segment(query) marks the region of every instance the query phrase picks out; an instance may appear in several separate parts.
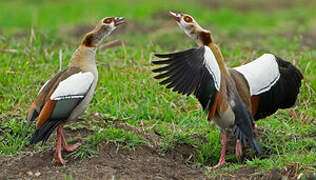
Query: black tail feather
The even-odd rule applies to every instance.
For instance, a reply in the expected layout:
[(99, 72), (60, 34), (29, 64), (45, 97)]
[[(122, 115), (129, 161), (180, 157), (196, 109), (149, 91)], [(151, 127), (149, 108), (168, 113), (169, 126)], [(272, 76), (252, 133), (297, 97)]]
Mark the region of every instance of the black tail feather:
[(53, 121), (49, 121), (44, 124), (40, 129), (37, 129), (33, 135), (30, 140), (30, 144), (35, 144), (41, 141), (42, 141), (42, 144), (46, 144), (45, 143), (51, 134), (56, 128), (56, 127), (60, 125), (63, 121), (57, 120)]
[(250, 143), (252, 148), (256, 150), (259, 155), (263, 153), (261, 148), (256, 139), (257, 138), (253, 138), (252, 141), (252, 143)]
[(249, 144), (251, 148), (255, 150), (259, 155), (263, 153), (261, 148), (258, 142), (255, 137), (256, 136), (251, 136), (250, 139), (246, 137), (246, 136), (240, 129), (237, 125), (234, 125), (233, 129), (232, 130), (233, 133), (237, 139), (239, 139), (244, 146)]
[(235, 103), (232, 105), (232, 109), (234, 113), (235, 117), (235, 123), (232, 129), (232, 131), (236, 138), (240, 140), (241, 141), (243, 145), (245, 145), (249, 144), (251, 148), (255, 150), (258, 154), (261, 154), (262, 152), (261, 148), (258, 142), (257, 142), (255, 134), (253, 129), (254, 121), (254, 120), (246, 106), (242, 101), (239, 95), (238, 94), (236, 89), (233, 89), (234, 94), (233, 92), (232, 101)]

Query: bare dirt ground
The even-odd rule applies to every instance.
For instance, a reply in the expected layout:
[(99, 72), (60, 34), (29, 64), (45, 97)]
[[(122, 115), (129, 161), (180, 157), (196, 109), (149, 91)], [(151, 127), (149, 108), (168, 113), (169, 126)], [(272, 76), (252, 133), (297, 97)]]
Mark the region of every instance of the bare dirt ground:
[[(134, 151), (121, 148), (117, 152), (117, 147), (113, 144), (100, 144), (98, 148), (99, 155), (93, 159), (82, 161), (69, 158), (65, 158), (70, 161), (64, 166), (56, 165), (53, 160), (54, 154), (53, 147), (42, 151), (34, 152), (32, 147), (25, 148), (28, 150), (25, 154), (18, 157), (3, 157), (0, 161), (0, 179), (30, 179), (36, 177), (40, 179), (63, 179), (72, 176), (73, 179), (113, 179), (111, 178), (120, 179), (205, 179), (206, 177), (203, 172), (203, 168), (188, 164), (185, 163), (183, 155), (192, 153), (193, 149), (188, 147), (180, 147), (175, 151), (169, 153), (163, 156), (159, 155), (155, 148), (147, 146), (139, 147)], [(77, 136), (78, 131), (74, 133), (67, 129), (66, 134), (69, 136)], [(83, 137), (86, 136), (87, 132), (79, 132)], [(54, 141), (56, 134), (50, 138), (50, 142)], [(124, 125), (125, 129), (132, 129)]]
[(116, 154), (116, 147), (112, 144), (103, 144), (100, 149), (98, 157), (82, 162), (76, 160), (70, 159), (66, 166), (57, 166), (52, 160), (54, 153), (52, 149), (47, 150), (24, 156), (20, 158), (14, 159), (9, 158), (2, 163), (0, 168), (2, 173), (2, 179), (29, 178), (35, 177), (39, 171), (40, 173), (39, 179), (61, 179), (71, 174), (74, 179), (87, 179), (91, 178), (96, 179), (110, 179), (113, 177), (116, 179), (192, 179), (200, 179), (205, 177), (201, 168), (194, 168), (187, 165), (180, 161), (159, 156), (155, 151), (148, 147), (140, 147), (134, 152), (122, 149)]
[[(294, 164), (290, 166), (281, 168), (273, 168), (265, 172), (261, 171), (257, 168), (244, 167), (234, 171), (213, 170), (208, 167), (199, 166), (198, 164), (185, 162), (191, 156), (195, 156), (196, 149), (189, 145), (179, 145), (171, 151), (164, 154), (159, 153), (157, 147), (153, 146), (151, 142), (157, 141), (158, 136), (153, 132), (145, 134), (144, 138), (150, 145), (138, 147), (135, 151), (122, 148), (118, 149), (114, 144), (108, 143), (101, 143), (98, 147), (99, 156), (88, 160), (81, 161), (65, 156), (69, 162), (64, 166), (55, 164), (53, 160), (54, 154), (53, 147), (40, 151), (34, 152), (33, 146), (25, 147), (25, 154), (15, 157), (1, 157), (0, 162), (0, 179), (85, 179), (269, 179), (273, 180), (278, 179), (295, 179), (299, 176), (298, 171), (299, 164)], [(75, 139), (79, 136), (84, 137), (90, 133), (87, 130), (73, 131), (66, 129), (66, 135)], [(117, 127), (137, 133), (140, 133), (140, 130), (126, 125), (118, 124)], [(55, 133), (48, 141), (53, 142), (56, 138)], [(234, 148), (231, 143), (228, 151)]]

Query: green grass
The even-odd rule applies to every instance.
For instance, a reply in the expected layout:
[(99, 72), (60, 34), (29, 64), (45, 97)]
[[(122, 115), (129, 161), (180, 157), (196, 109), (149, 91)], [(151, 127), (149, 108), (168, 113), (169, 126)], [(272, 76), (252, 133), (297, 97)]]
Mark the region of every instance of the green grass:
[(134, 150), (134, 152), (137, 146), (145, 145), (147, 143), (144, 141), (139, 139), (139, 137), (135, 134), (131, 132), (127, 131), (123, 129), (118, 129), (114, 127), (109, 127), (105, 129), (99, 129), (97, 132), (93, 133), (86, 138), (82, 139), (87, 143), (81, 146), (75, 151), (69, 154), (69, 155), (75, 157), (73, 158), (82, 160), (86, 159), (89, 159), (94, 157), (98, 154), (97, 149), (98, 145), (103, 142), (110, 143), (112, 143), (117, 146), (117, 148), (116, 152), (118, 152), (121, 147), (121, 146), (128, 149), (129, 150)]
[[(160, 149), (164, 152), (172, 151), (178, 144), (191, 144), (196, 150), (196, 157), (189, 162), (207, 165), (216, 165), (220, 152), (220, 134), (212, 122), (208, 122), (196, 99), (192, 97), (185, 97), (172, 92), (159, 85), (152, 77), (150, 57), (153, 52), (171, 52), (195, 46), (191, 40), (184, 35), (174, 22), (170, 21), (166, 14), (168, 10), (182, 11), (191, 14), (203, 26), (211, 30), (214, 38), (221, 48), (227, 64), (231, 67), (250, 61), (267, 52), (274, 53), (299, 67), (304, 75), (304, 79), (296, 107), (279, 112), (257, 123), (264, 129), (260, 144), (269, 154), (260, 158), (248, 159), (243, 162), (237, 161), (232, 155), (228, 155), (227, 159), (235, 163), (225, 168), (230, 170), (244, 166), (253, 166), (266, 169), (276, 166), (280, 167), (299, 162), (301, 169), (315, 169), (316, 157), (315, 153), (316, 113), (316, 99), (314, 95), (316, 87), (316, 48), (307, 46), (304, 41), (316, 27), (315, 21), (316, 15), (313, 6), (307, 6), (296, 1), (293, 6), (272, 11), (264, 8), (259, 8), (248, 11), (243, 11), (228, 4), (223, 8), (215, 8), (198, 3), (178, 1), (153, 1), (137, 0), (132, 4), (126, 0), (118, 2), (96, 0), (92, 2), (87, 0), (71, 1), (4, 1), (0, 3), (0, 59), (1, 63), (0, 76), (0, 155), (15, 155), (23, 153), (23, 147), (28, 146), (28, 140), (34, 127), (28, 128), (25, 120), (28, 108), (41, 86), (59, 70), (59, 54), (62, 50), (62, 67), (65, 68), (73, 52), (80, 42), (81, 38), (72, 36), (69, 30), (79, 24), (94, 24), (104, 16), (125, 16), (131, 25), (136, 22), (140, 24), (137, 26), (115, 34), (106, 40), (124, 40), (126, 46), (97, 50), (97, 59), (99, 74), (99, 81), (93, 101), (83, 117), (85, 121), (73, 125), (73, 128), (86, 128), (94, 132), (82, 141), (86, 143), (71, 155), (76, 158), (83, 159), (97, 156), (97, 145), (102, 142), (114, 143), (119, 147), (134, 149), (138, 146), (146, 144), (140, 135), (112, 127), (113, 122), (120, 121), (136, 127), (144, 125), (145, 131), (154, 130), (160, 134)], [(192, 137), (195, 133), (206, 138), (207, 143)], [(104, 118), (94, 118), (94, 113), (99, 113)], [(168, 27), (160, 27), (165, 23), (170, 23)]]
[(31, 137), (30, 136), (32, 132), (31, 130), (30, 132), (29, 126), (20, 119), (12, 118), (8, 118), (7, 120), (1, 123), (0, 149), (0, 153), (9, 155), (18, 153), (22, 151), (22, 149), (27, 143), (26, 139)]

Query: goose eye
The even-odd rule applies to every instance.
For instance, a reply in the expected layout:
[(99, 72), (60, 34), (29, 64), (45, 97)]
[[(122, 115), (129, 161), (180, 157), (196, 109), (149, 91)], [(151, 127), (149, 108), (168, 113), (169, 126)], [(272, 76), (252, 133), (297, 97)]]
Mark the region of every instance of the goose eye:
[(105, 18), (107, 19), (103, 20), (103, 24), (104, 23), (108, 24), (112, 22), (113, 18)]
[(185, 16), (184, 19), (185, 22), (190, 23), (192, 22), (192, 18), (188, 16)]

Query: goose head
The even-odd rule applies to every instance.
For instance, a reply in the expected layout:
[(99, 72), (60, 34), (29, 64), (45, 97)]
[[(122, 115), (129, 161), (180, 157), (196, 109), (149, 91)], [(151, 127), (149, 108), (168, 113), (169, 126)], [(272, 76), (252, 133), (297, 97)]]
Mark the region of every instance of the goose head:
[(188, 36), (192, 39), (199, 45), (208, 45), (212, 42), (211, 37), (211, 32), (201, 27), (196, 21), (193, 17), (187, 14), (180, 13), (176, 13), (169, 11), (169, 16), (174, 19), (179, 26), (185, 33)]
[(82, 43), (84, 45), (88, 47), (97, 47), (104, 38), (108, 36), (120, 25), (126, 22), (124, 17), (105, 17), (107, 18), (103, 18), (93, 30), (85, 35), (85, 37)]

